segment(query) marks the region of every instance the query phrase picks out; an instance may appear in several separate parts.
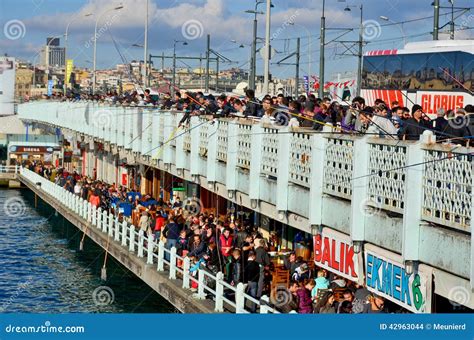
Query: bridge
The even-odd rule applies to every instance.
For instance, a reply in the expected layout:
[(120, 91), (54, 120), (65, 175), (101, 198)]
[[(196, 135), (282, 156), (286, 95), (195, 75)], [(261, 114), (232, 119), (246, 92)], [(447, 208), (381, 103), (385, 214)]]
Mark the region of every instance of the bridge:
[(0, 186), (7, 186), (11, 188), (15, 188), (19, 187), (20, 184), (17, 179), (19, 171), (19, 166), (12, 166), (0, 165)]
[[(157, 110), (152, 107), (127, 107), (94, 102), (62, 102), (40, 101), (18, 105), (18, 113), (22, 120), (61, 128), (64, 134), (72, 135), (82, 143), (87, 161), (85, 173), (91, 175), (95, 163), (98, 178), (110, 182), (116, 182), (115, 174), (119, 161), (135, 164), (141, 169), (156, 169), (193, 183), (235, 203), (314, 236), (316, 250), (323, 252), (323, 256), (315, 257), (317, 264), (335, 273), (363, 284), (413, 312), (432, 312), (431, 299), (435, 294), (450, 299), (460, 291), (465, 295), (462, 304), (474, 309), (474, 250), (472, 246), (473, 204), (472, 148), (456, 145), (436, 143), (436, 137), (427, 130), (417, 142), (383, 139), (369, 135), (361, 136), (338, 134), (327, 128), (321, 133), (302, 128), (293, 129), (238, 119), (214, 119), (204, 116), (192, 117), (189, 127), (177, 128), (183, 112)], [(400, 276), (412, 283), (416, 278), (423, 297), (423, 306), (403, 301), (399, 294), (381, 286), (381, 278), (393, 280), (394, 290), (400, 289)], [(342, 254), (334, 246), (353, 250), (353, 268), (344, 268)], [(393, 275), (384, 271), (393, 268)]]

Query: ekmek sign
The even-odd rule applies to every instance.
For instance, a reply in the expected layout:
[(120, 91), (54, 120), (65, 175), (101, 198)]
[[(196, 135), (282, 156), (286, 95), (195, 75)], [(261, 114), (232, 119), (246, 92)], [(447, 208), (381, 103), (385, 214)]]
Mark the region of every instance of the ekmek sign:
[(368, 290), (386, 298), (403, 307), (415, 313), (431, 313), (432, 278), (432, 272), (430, 267), (420, 264), (414, 273), (408, 274), (405, 269), (401, 256), (369, 244), (365, 244), (365, 267), (366, 285)]
[(329, 228), (323, 228), (322, 233), (314, 236), (314, 261), (317, 266), (324, 268), (343, 277), (353, 281), (363, 280), (362, 273), (362, 254), (355, 254), (350, 237), (342, 233), (340, 233)]

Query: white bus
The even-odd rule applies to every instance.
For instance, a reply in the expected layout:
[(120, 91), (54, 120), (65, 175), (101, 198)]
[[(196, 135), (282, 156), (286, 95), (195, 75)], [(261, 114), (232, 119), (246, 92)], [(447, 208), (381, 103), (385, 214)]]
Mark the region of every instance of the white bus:
[(397, 100), (400, 105), (410, 108), (415, 104), (420, 104), (423, 108), (424, 112), (428, 114), (435, 114), (440, 107), (449, 110), (464, 107), (469, 104), (474, 104), (474, 40), (439, 40), (432, 41), (408, 43), (403, 50), (386, 50), (370, 51), (364, 54), (363, 65), (361, 95), (365, 98), (367, 105), (373, 105), (376, 99), (383, 99), (388, 105)]

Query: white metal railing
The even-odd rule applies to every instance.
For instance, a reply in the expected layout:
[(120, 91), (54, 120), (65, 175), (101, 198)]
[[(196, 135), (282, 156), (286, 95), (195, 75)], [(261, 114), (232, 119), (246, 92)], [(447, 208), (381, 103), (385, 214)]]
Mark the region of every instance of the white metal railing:
[(199, 150), (200, 157), (207, 158), (208, 148), (208, 144), (209, 138), (208, 134), (209, 126), (208, 121), (210, 120), (206, 117), (200, 117), (199, 122), (200, 125)]
[[(189, 289), (193, 281), (197, 286), (197, 293), (193, 294), (192, 299), (201, 300), (208, 298), (213, 299), (215, 304), (214, 311), (219, 312), (249, 313), (254, 303), (261, 314), (279, 312), (269, 304), (269, 298), (265, 296), (258, 300), (245, 293), (245, 285), (241, 283), (234, 287), (225, 281), (223, 273), (211, 274), (203, 265), (197, 270), (194, 277), (190, 272), (191, 264), (189, 258), (177, 255), (175, 246), (168, 250), (163, 242), (156, 242), (152, 235), (146, 236), (142, 230), (137, 231), (135, 226), (129, 225), (126, 221), (120, 222), (116, 216), (93, 206), (88, 202), (34, 172), (21, 167), (19, 171), (22, 177), (55, 199), (62, 205), (100, 231), (108, 236), (109, 240), (127, 248), (133, 255), (144, 259), (147, 265), (156, 265), (156, 270), (160, 272), (167, 272), (170, 280), (182, 280), (182, 289)], [(228, 295), (233, 295), (235, 299), (230, 299)], [(177, 265), (182, 262), (182, 267)]]
[(244, 169), (250, 169), (251, 151), (251, 131), (252, 125), (238, 123), (238, 149), (237, 162), (237, 166)]
[(348, 138), (327, 138), (327, 146), (325, 151), (324, 174), (324, 192), (329, 194), (347, 199), (351, 199), (352, 193), (353, 151), (354, 141)]
[(218, 120), (217, 141), (217, 160), (218, 160), (225, 163), (227, 162), (227, 156), (228, 134), (228, 130), (229, 122), (227, 121), (220, 120), (219, 122)]
[(278, 161), (278, 129), (264, 127), (263, 132), (264, 132), (262, 140), (262, 152), (261, 156), (262, 160), (261, 172), (266, 175), (274, 177), (277, 177)]
[(424, 150), (423, 192), (422, 213), (424, 219), (437, 223), (470, 232), (472, 208), (473, 169), (472, 154), (462, 148), (451, 151), (445, 150)]
[(0, 165), (0, 173), (6, 173), (13, 174), (11, 173), (17, 174), (19, 172), (19, 168), (21, 168), (17, 165), (8, 166), (6, 165)]
[(190, 129), (188, 129), (181, 133), (183, 133), (183, 150), (186, 152), (191, 152), (191, 134), (189, 130)]
[(290, 159), (289, 162), (290, 169), (289, 170), (290, 181), (305, 187), (309, 187), (310, 174), (311, 170), (310, 163), (310, 159), (312, 150), (311, 141), (311, 135), (302, 133), (293, 133), (291, 137)]
[[(473, 178), (468, 154), (472, 148), (462, 152), (458, 149), (453, 153), (466, 155), (463, 159), (453, 158), (438, 162), (436, 158), (449, 153), (448, 149), (434, 145), (433, 138), (419, 141), (400, 141), (324, 132), (320, 134), (303, 128), (297, 129), (276, 128), (253, 123), (249, 120), (233, 120), (222, 118), (216, 120), (217, 126), (201, 123), (206, 117), (191, 117), (191, 126), (197, 127), (189, 133), (173, 133), (183, 112), (157, 110), (149, 130), (153, 132), (151, 145), (142, 146), (142, 150), (157, 150), (151, 154), (159, 154), (165, 165), (179, 163), (179, 168), (208, 177), (209, 181), (221, 183), (230, 191), (240, 191), (253, 199), (269, 202), (279, 210), (296, 213), (312, 223), (321, 224), (320, 213), (311, 213), (314, 204), (321, 206), (312, 195), (309, 204), (296, 208), (284, 203), (301, 189), (319, 195), (326, 194), (333, 198), (343, 198), (358, 206), (362, 203), (375, 204), (380, 212), (393, 212), (404, 215), (407, 209), (417, 211), (410, 217), (421, 215), (422, 219), (448, 227), (468, 231), (472, 220), (472, 190)], [(54, 126), (75, 131), (85, 143), (106, 142), (124, 147), (130, 144), (131, 136), (136, 141), (140, 139), (136, 134), (136, 129), (129, 130), (130, 118), (138, 113), (137, 108), (101, 105), (94, 102), (67, 102), (39, 101), (19, 105), (19, 118), (29, 121), (37, 121)], [(413, 195), (424, 198), (415, 202), (416, 206), (407, 207), (409, 186), (421, 189)], [(171, 147), (174, 142), (162, 143), (182, 134), (179, 150)], [(417, 182), (410, 184), (408, 175), (413, 168), (420, 169), (422, 176), (411, 176)], [(260, 176), (271, 176), (275, 181), (258, 183)], [(102, 131), (97, 132), (94, 120), (102, 118)], [(354, 198), (353, 193), (358, 184), (365, 189)], [(432, 159), (436, 161), (417, 168), (412, 166)], [(200, 157), (206, 149), (208, 157)], [(247, 170), (238, 174), (238, 168)], [(109, 114), (118, 115), (112, 120)], [(419, 223), (413, 220), (406, 224)]]
[(405, 185), (407, 158), (407, 148), (394, 141), (387, 141), (387, 144), (379, 144), (384, 141), (378, 140), (369, 142), (369, 163), (368, 168), (371, 175), (369, 178), (368, 197), (368, 201), (370, 205), (387, 210), (399, 213), (403, 213), (405, 197)]

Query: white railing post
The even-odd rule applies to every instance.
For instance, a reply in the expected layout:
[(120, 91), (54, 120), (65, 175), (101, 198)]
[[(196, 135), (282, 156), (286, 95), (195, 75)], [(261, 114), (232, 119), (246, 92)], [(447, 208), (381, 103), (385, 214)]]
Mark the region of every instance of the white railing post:
[(176, 261), (177, 259), (176, 254), (177, 250), (176, 247), (172, 247), (170, 253), (170, 263), (169, 268), (170, 272), (169, 275), (169, 279), (175, 280), (176, 278)]
[(113, 214), (108, 214), (105, 212), (104, 211), (105, 215), (103, 216), (102, 227), (102, 232), (106, 233), (107, 231), (107, 227), (109, 222), (110, 216)]
[(75, 196), (74, 201), (74, 211), (75, 213), (80, 215), (80, 201), (79, 196)]
[(224, 287), (222, 283), (224, 279), (224, 275), (222, 272), (218, 272), (216, 276), (216, 286), (215, 307), (215, 311), (218, 312), (223, 312), (224, 310), (223, 305), (224, 307), (224, 299), (223, 301), (224, 293)]
[(106, 217), (106, 210), (102, 211), (99, 207), (100, 211), (99, 213), (98, 211), (97, 220), (96, 228), (100, 230), (102, 228), (102, 224), (104, 219), (104, 214)]
[(203, 270), (199, 269), (198, 272), (198, 287), (197, 298), (202, 300), (205, 299), (205, 275)]
[(153, 264), (153, 250), (154, 244), (153, 239), (153, 235), (149, 234), (151, 235), (148, 235), (147, 244), (147, 264)]
[(144, 237), (144, 231), (140, 229), (138, 233), (138, 252), (137, 256), (140, 258), (142, 258), (144, 255), (144, 249), (143, 245)]
[(113, 237), (114, 225), (114, 217), (111, 213), (109, 216), (108, 225), (108, 235), (111, 237)]
[(182, 287), (185, 289), (189, 289), (190, 287), (190, 272), (189, 274), (190, 266), (190, 261), (189, 257), (185, 257), (183, 261), (183, 283)]
[(115, 225), (115, 230), (114, 241), (120, 241), (120, 235), (121, 223), (120, 225), (119, 220), (117, 216), (115, 219), (114, 227)]
[[(291, 131), (288, 127), (279, 130), (278, 141), (278, 162), (277, 177), (276, 200), (276, 210), (284, 212), (288, 211), (288, 206), (289, 202), (288, 198), (289, 186), (290, 171), (291, 153), (291, 146), (292, 136)], [(282, 221), (283, 224), (287, 221)]]
[(82, 217), (83, 219), (87, 219), (88, 207), (88, 202), (85, 200), (83, 200), (82, 207)]
[(238, 283), (236, 287), (235, 299), (236, 309), (236, 313), (240, 314), (245, 312), (245, 298), (244, 294), (245, 292), (243, 283)]
[(424, 151), (421, 144), (430, 143), (435, 137), (431, 131), (425, 131), (420, 138), (420, 143), (412, 144), (407, 147), (407, 164), (418, 165), (407, 167), (405, 181), (405, 192), (404, 199), (405, 201), (403, 215), (402, 248), (402, 255), (404, 262), (409, 261), (417, 261), (421, 258), (419, 252), (421, 227), (424, 222), (422, 221), (423, 191), (423, 171)]
[(260, 303), (260, 314), (268, 314), (270, 310), (270, 307), (269, 309), (268, 305), (270, 302), (269, 297), (265, 295), (261, 297), (260, 301), (262, 301), (265, 303)]
[(122, 240), (121, 244), (122, 246), (126, 246), (127, 242), (127, 230), (128, 228), (127, 223), (128, 222), (124, 221), (122, 223)]
[(135, 250), (135, 229), (134, 225), (130, 225), (129, 230), (130, 243), (129, 244), (129, 250), (130, 252), (134, 252)]
[(94, 205), (92, 208), (92, 225), (95, 226), (97, 225), (97, 216), (98, 212), (100, 214), (101, 209), (99, 206), (98, 210)]
[[(323, 192), (324, 182), (324, 170), (320, 167), (324, 164), (325, 155), (325, 151), (327, 147), (327, 139), (321, 134), (316, 134), (311, 136), (312, 154), (310, 158), (311, 165), (310, 190), (309, 194), (311, 198), (309, 202), (314, 202), (308, 212), (310, 225), (322, 225), (323, 207), (323, 202), (324, 196)], [(325, 125), (322, 132), (327, 131)], [(319, 171), (314, 169), (322, 169)]]
[(87, 205), (87, 222), (91, 223), (92, 221), (92, 205), (93, 204), (89, 203)]
[(158, 246), (158, 258), (157, 267), (157, 271), (164, 271), (164, 252), (165, 244), (160, 239)]
[(369, 164), (369, 145), (367, 141), (368, 137), (354, 140), (353, 155), (353, 169), (352, 178), (356, 178), (351, 182), (352, 188), (351, 213), (350, 218), (350, 234), (352, 241), (365, 241), (365, 218), (360, 215), (365, 213), (365, 209), (367, 209), (367, 201), (368, 195), (369, 179), (367, 175), (369, 172), (368, 168)]

